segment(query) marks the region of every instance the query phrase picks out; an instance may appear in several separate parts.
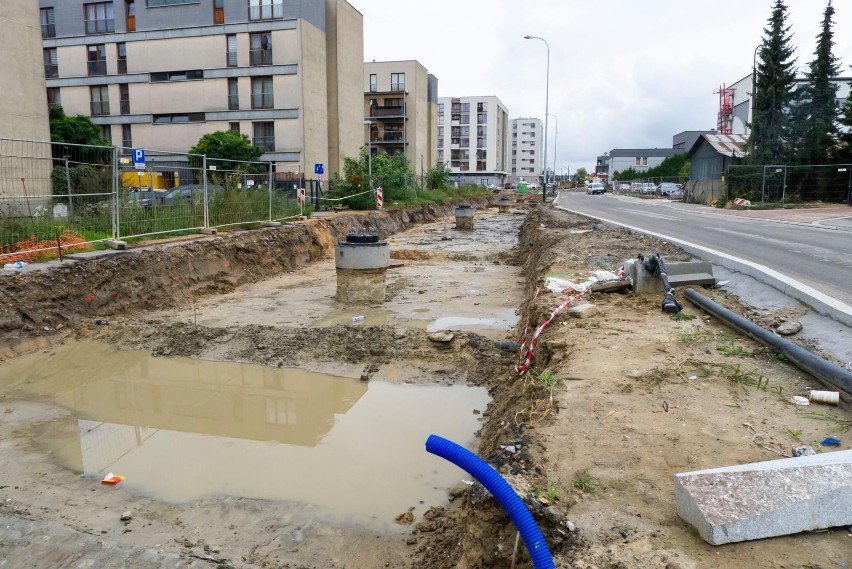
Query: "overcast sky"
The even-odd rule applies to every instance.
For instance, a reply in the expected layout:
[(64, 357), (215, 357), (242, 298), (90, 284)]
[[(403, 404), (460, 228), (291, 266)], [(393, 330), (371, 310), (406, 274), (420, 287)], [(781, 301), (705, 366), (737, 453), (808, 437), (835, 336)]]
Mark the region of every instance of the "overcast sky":
[[(686, 130), (712, 129), (717, 125), (718, 95), (712, 94), (722, 83), (731, 84), (751, 73), (753, 54), (762, 37), (774, 0), (348, 0), (364, 17), (365, 61), (417, 60), (438, 78), (439, 97), (495, 95), (508, 107), (511, 118), (535, 116), (544, 120), (545, 104), (546, 49), (543, 41), (522, 39), (525, 34), (543, 37), (550, 45), (550, 110), (551, 114), (548, 165), (553, 167), (553, 137), (558, 125), (556, 170), (593, 167), (596, 156), (614, 148), (671, 147), (673, 135)], [(812, 58), (826, 1), (820, 0), (788, 0), (788, 22), (792, 27), (798, 67), (803, 74)], [(841, 60), (843, 76), (852, 76), (852, 0), (835, 0), (834, 53)]]

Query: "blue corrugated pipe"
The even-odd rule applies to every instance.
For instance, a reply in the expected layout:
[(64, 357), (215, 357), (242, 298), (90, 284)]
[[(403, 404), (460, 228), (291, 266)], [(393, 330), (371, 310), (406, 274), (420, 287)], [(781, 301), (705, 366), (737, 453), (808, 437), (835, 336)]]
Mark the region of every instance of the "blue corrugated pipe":
[(453, 442), (433, 434), (426, 440), (426, 450), (453, 463), (469, 473), (491, 492), (509, 516), (519, 532), (529, 553), (535, 569), (556, 569), (552, 557), (544, 537), (526, 506), (516, 493), (497, 471), (473, 453)]

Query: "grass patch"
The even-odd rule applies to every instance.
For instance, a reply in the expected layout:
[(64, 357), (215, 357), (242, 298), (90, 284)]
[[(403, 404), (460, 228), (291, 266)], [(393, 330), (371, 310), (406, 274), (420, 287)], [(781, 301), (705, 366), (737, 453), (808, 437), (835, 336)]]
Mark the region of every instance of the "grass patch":
[(755, 387), (759, 390), (767, 390), (768, 386), (768, 378), (766, 378), (754, 370), (743, 370), (739, 364), (724, 366), (720, 372), (721, 376), (727, 379), (747, 392), (749, 387)]
[(679, 312), (670, 315), (671, 319), (675, 321), (688, 321), (695, 320), (696, 316), (691, 314), (687, 314), (683, 312)]
[(572, 488), (588, 494), (594, 494), (597, 490), (599, 485), (596, 479), (590, 475), (587, 470), (576, 472), (572, 482)]
[(718, 351), (727, 356), (753, 357), (754, 352), (746, 349), (732, 341), (726, 345), (717, 346), (717, 351)]
[(713, 335), (698, 325), (693, 325), (690, 329), (682, 331), (678, 334), (677, 341), (683, 344), (695, 344), (710, 339)]

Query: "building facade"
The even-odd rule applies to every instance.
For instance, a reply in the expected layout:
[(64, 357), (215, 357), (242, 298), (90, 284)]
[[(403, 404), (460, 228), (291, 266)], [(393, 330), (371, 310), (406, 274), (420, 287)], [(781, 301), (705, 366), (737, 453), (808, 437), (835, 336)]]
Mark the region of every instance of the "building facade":
[(511, 175), (508, 181), (514, 184), (521, 182), (532, 182), (543, 183), (543, 125), (540, 118), (520, 118), (512, 119), (511, 142)]
[(370, 62), (364, 64), (364, 87), (363, 92), (364, 104), (363, 121), (366, 127), (366, 137), (363, 141), (374, 155), (381, 153), (392, 155), (402, 152), (416, 173), (421, 175), (437, 163), (438, 116), (437, 78), (431, 74), (417, 61), (410, 61)]
[(609, 179), (609, 169), (610, 157), (608, 153), (604, 153), (603, 155), (597, 156), (596, 161), (594, 173), (594, 178)]
[(680, 153), (684, 153), (686, 150), (671, 148), (656, 148), (652, 149), (614, 149), (609, 152), (608, 176), (610, 180), (616, 172), (621, 172), (629, 168), (632, 168), (641, 174), (643, 172), (662, 163), (668, 157)]
[(101, 127), (103, 136), (118, 146), (185, 152), (205, 133), (231, 129), (248, 135), (263, 152), (262, 160), (276, 162), (281, 170), (313, 171), (314, 163), (324, 163), (330, 173), (341, 168), (343, 155), (356, 155), (362, 139), (361, 122), (363, 67), (363, 17), (344, 0), (120, 0), (93, 2), (89, 0), (39, 0), (48, 104), (62, 105), (68, 114), (85, 114)]
[[(44, 77), (40, 61), (41, 51), (38, 7), (33, 0), (4, 0), (2, 17), (0, 17), (0, 47), (3, 51), (3, 62), (0, 66), (0, 83), (4, 92), (0, 98), (0, 138), (50, 141), (48, 114), (44, 88)], [(0, 154), (0, 197), (18, 195), (24, 191), (24, 183), (30, 195), (47, 195), (51, 193), (49, 151), (45, 144), (44, 148), (28, 148), (29, 157), (13, 158), (16, 152), (4, 146)], [(0, 214), (10, 214), (10, 202), (2, 202), (0, 206)]]
[(510, 174), (509, 165), (509, 123), (507, 107), (495, 96), (483, 96), (481, 97), (442, 97), (438, 99), (438, 160), (448, 166), (453, 180), (461, 184), (503, 185)]

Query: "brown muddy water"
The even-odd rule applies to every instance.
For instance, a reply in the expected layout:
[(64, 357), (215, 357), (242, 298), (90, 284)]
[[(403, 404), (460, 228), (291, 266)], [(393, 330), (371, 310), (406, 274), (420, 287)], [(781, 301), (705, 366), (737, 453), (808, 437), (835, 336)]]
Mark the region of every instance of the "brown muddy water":
[(488, 398), (485, 388), (461, 386), (411, 385), (351, 379), (293, 369), (280, 369), (230, 362), (214, 362), (185, 358), (158, 358), (141, 351), (119, 351), (98, 342), (79, 342), (62, 345), (49, 352), (33, 354), (0, 365), (0, 383), (5, 400), (46, 402), (68, 411), (59, 418), (38, 425), (30, 444), (36, 451), (48, 453), (56, 464), (97, 480), (109, 471), (127, 477), (119, 488), (177, 504), (211, 496), (237, 496), (308, 504), (318, 518), (359, 523), (390, 529), (395, 516), (415, 505), (443, 502), (447, 489), (458, 483), (465, 473), (424, 451), (424, 441), (433, 432), (467, 446), (472, 442)]

